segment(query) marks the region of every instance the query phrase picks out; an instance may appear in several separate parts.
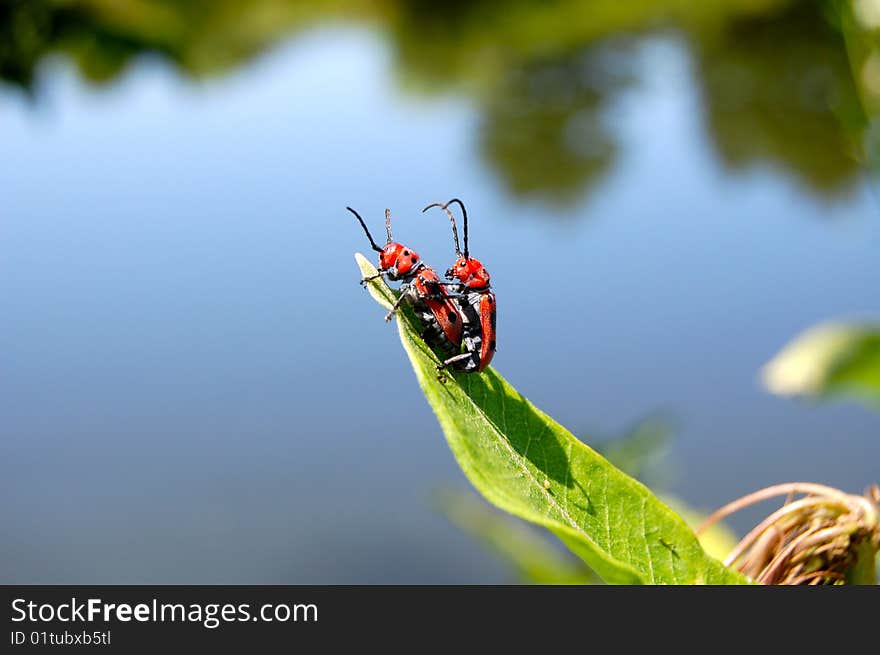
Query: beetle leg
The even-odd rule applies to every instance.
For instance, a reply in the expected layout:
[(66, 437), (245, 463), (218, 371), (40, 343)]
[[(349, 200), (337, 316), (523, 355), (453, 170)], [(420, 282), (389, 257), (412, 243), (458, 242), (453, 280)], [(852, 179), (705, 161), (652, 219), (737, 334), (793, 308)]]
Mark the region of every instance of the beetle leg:
[(436, 367), (438, 371), (441, 371), (453, 364), (459, 361), (465, 360), (472, 357), (474, 353), (466, 352), (454, 356), (447, 359), (440, 364)]
[(360, 280), (360, 284), (365, 287), (367, 283), (376, 279), (382, 278), (385, 274), (385, 271), (381, 270), (376, 274), (371, 276), (365, 277)]
[(389, 312), (385, 317), (386, 322), (390, 321), (396, 313), (400, 305), (403, 301), (407, 294), (401, 294), (397, 299)]

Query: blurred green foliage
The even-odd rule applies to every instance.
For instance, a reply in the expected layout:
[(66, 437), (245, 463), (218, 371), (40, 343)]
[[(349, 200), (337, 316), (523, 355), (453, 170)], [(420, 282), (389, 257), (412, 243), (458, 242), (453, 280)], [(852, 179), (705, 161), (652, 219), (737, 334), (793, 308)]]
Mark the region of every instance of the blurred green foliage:
[(482, 117), (479, 140), (483, 156), (514, 196), (567, 204), (596, 184), (613, 165), (621, 146), (612, 121), (607, 120), (610, 101), (633, 81), (632, 45), (638, 37), (653, 33), (676, 34), (692, 55), (694, 73), (704, 107), (704, 123), (720, 159), (733, 169), (769, 163), (786, 171), (820, 194), (845, 192), (857, 178), (860, 142), (866, 124), (849, 66), (840, 16), (842, 0), (552, 0), (483, 0), (436, 3), (425, 0), (328, 0), (307, 2), (292, 0), (1, 0), (0, 5), (0, 78), (30, 91), (38, 87), (39, 64), (47, 55), (62, 54), (72, 60), (85, 78), (99, 84), (116, 79), (134, 57), (147, 52), (164, 58), (185, 74), (195, 77), (221, 73), (248, 61), (283, 40), (321, 24), (349, 23), (373, 28), (388, 39), (400, 83), (417, 93), (460, 93), (470, 98)]
[(536, 529), (517, 517), (498, 511), (472, 491), (449, 488), (440, 490), (433, 495), (432, 502), (454, 525), (477, 541), (509, 568), (519, 582), (530, 584), (556, 584), (560, 585), (603, 584), (602, 579), (585, 563), (568, 552), (547, 532)]
[(842, 37), (833, 26), (827, 3), (806, 1), (793, 4), (786, 12), (732, 21), (713, 34), (697, 33), (692, 35), (707, 120), (716, 147), (730, 167), (741, 168), (762, 160), (790, 170), (815, 189), (829, 193), (847, 189), (857, 176), (860, 164), (859, 139), (866, 122), (850, 70), (849, 61)]
[(856, 398), (875, 408), (880, 408), (880, 323), (841, 323), (823, 324), (812, 328), (794, 339), (763, 368), (763, 382), (770, 391), (782, 395), (817, 397), (845, 395)]

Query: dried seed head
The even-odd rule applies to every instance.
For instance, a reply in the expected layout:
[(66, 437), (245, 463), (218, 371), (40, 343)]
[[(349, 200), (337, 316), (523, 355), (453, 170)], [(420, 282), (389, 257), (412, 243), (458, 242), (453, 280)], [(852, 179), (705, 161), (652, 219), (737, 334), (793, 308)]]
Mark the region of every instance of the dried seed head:
[(876, 584), (876, 558), (880, 545), (880, 487), (872, 485), (863, 496), (851, 495), (830, 487), (809, 483), (788, 483), (766, 488), (743, 497), (719, 509), (700, 526), (698, 533), (717, 520), (747, 506), (778, 496), (787, 496), (783, 505), (764, 519), (741, 540), (724, 562), (763, 584), (798, 585), (853, 584)]

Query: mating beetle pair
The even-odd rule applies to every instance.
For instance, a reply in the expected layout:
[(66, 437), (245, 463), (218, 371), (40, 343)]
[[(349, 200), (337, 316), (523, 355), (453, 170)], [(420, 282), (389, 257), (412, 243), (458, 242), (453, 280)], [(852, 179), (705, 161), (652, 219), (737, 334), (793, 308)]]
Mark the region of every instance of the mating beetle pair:
[[(448, 367), (465, 372), (481, 372), (490, 364), (496, 349), (496, 299), (490, 287), (490, 276), (481, 263), (469, 255), (467, 214), (464, 204), (456, 197), (444, 204), (433, 203), (424, 208), (423, 212), (432, 207), (441, 207), (450, 217), (457, 259), (444, 276), (452, 282), (444, 282), (431, 267), (423, 262), (415, 251), (392, 240), (390, 210), (386, 210), (387, 245), (380, 248), (375, 242), (360, 215), (352, 208), (346, 207), (360, 222), (374, 251), (379, 253), (378, 273), (372, 277), (361, 280), (362, 285), (378, 277), (386, 276), (391, 281), (401, 280), (400, 296), (385, 319), (391, 319), (404, 299), (410, 304), (425, 326), (422, 336), (428, 345), (439, 349), (448, 356), (437, 366), (438, 372)], [(464, 230), (464, 252), (460, 248), (455, 218), (448, 206), (456, 202), (462, 210)]]

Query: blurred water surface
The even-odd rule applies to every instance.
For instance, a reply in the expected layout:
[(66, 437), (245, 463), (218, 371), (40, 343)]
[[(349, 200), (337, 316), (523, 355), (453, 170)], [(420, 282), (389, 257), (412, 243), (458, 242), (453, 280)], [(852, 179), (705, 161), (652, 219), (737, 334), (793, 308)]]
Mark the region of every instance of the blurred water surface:
[(878, 478), (877, 415), (850, 404), (813, 406), (772, 397), (758, 387), (758, 369), (794, 334), (819, 320), (875, 313), (880, 271), (878, 205), (857, 153), (866, 121), (829, 2), (649, 3), (466, 3), (441, 10), (420, 2), (344, 3), (236, 2), (41, 2), (7, 2), (0, 10), (0, 143), (2, 147), (0, 230), (0, 496), (0, 581), (20, 583), (337, 583), (506, 582), (510, 573), (431, 508), (427, 498), (438, 485), (465, 484), (383, 313), (360, 288), (352, 253), (369, 247), (344, 205), (356, 207), (379, 235), (385, 206), (392, 208), (396, 235), (441, 269), (453, 260), (448, 222), (419, 212), (426, 203), (459, 195), (470, 208), (472, 252), (488, 265), (500, 300), (498, 368), (524, 394), (579, 435), (614, 435), (656, 410), (676, 417), (674, 492), (696, 507), (710, 508), (762, 485), (800, 478), (858, 491)]

